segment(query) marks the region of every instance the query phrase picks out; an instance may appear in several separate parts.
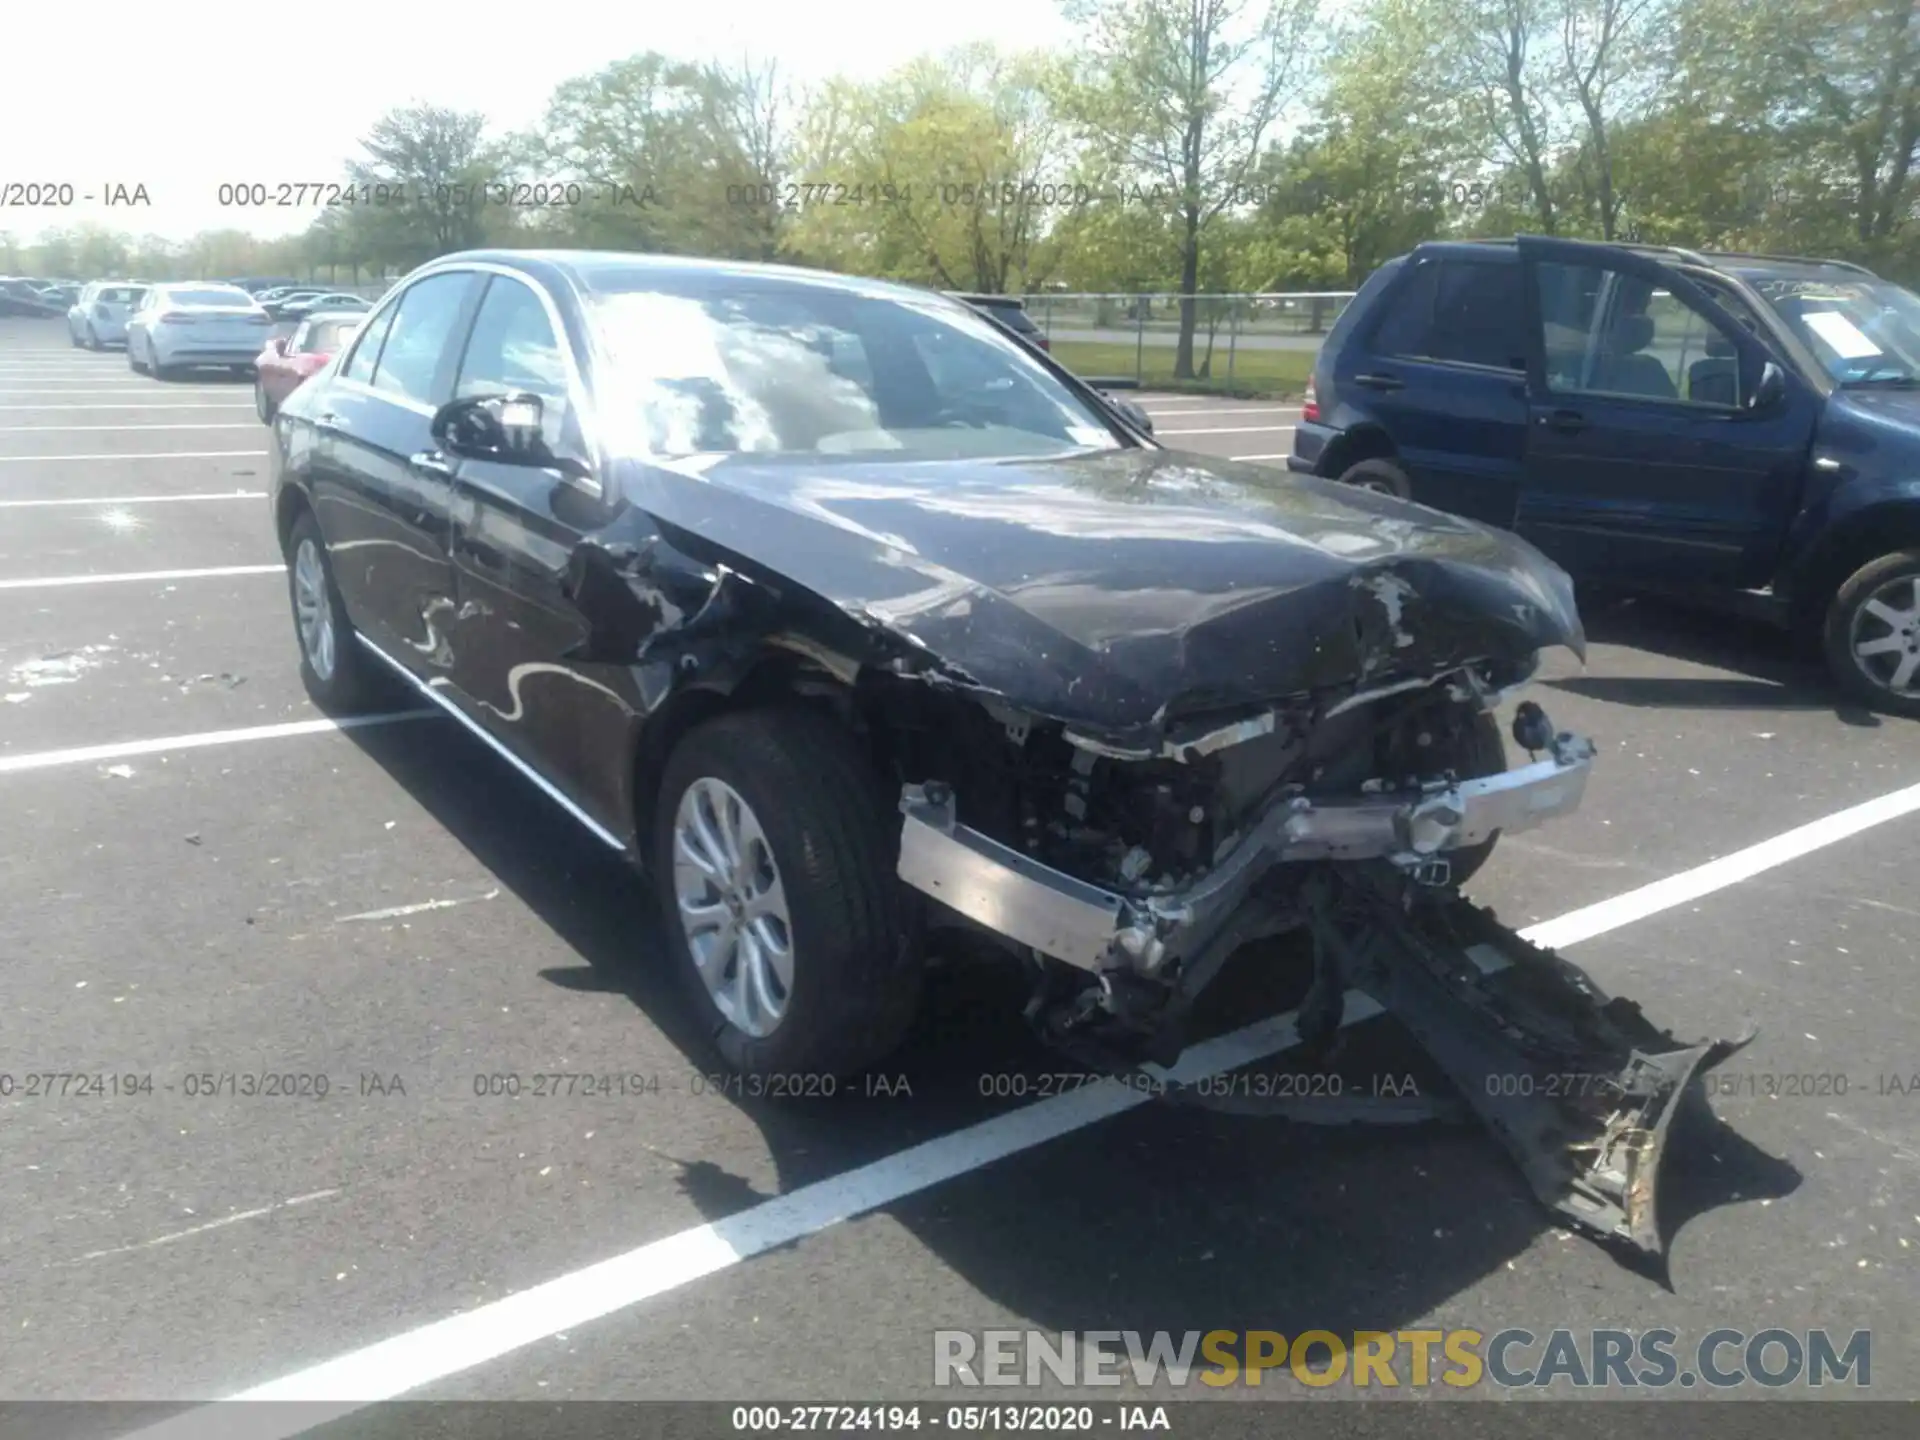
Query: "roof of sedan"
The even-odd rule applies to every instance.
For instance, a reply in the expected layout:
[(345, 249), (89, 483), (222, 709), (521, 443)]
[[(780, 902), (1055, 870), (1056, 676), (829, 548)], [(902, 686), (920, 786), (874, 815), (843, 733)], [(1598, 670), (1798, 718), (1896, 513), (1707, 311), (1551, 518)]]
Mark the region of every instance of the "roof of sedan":
[(664, 279), (676, 276), (725, 276), (816, 285), (877, 297), (923, 300), (939, 292), (912, 286), (796, 266), (614, 251), (541, 250), (472, 250), (436, 257), (433, 266), (462, 262), (482, 262), (518, 268), (550, 280), (563, 276), (584, 291), (602, 290), (596, 279), (613, 272), (656, 271)]

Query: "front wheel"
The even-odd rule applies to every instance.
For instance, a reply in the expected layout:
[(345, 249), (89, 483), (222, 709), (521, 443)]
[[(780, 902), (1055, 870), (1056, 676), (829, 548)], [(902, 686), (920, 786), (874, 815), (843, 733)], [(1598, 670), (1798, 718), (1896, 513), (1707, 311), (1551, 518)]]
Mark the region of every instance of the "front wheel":
[(1826, 662), (1837, 683), (1850, 695), (1876, 710), (1911, 718), (1920, 718), (1920, 549), (1885, 554), (1861, 567), (1839, 588), (1828, 608), (1822, 636)]
[(897, 1047), (915, 1016), (923, 977), (918, 908), (897, 879), (898, 823), (880, 780), (846, 729), (827, 715), (796, 708), (723, 714), (688, 733), (668, 759), (655, 810), (652, 867), (670, 948), (692, 1004), (725, 1063), (741, 1075), (843, 1077), (876, 1063)]

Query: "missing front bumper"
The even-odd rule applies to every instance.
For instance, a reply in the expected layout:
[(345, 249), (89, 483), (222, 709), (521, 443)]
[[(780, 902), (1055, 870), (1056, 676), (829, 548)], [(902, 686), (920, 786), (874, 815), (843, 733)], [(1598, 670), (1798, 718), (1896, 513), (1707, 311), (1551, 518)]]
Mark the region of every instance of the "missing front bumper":
[(1278, 865), (1299, 861), (1384, 859), (1424, 879), (1445, 881), (1445, 854), (1501, 834), (1523, 831), (1579, 808), (1595, 753), (1590, 741), (1562, 734), (1544, 759), (1498, 775), (1409, 792), (1373, 793), (1331, 800), (1292, 796), (1272, 805), (1206, 876), (1183, 891), (1133, 898), (1081, 881), (958, 823), (953, 796), (944, 786), (906, 786), (902, 796), (903, 825), (898, 873), (903, 881), (959, 914), (1013, 942), (1090, 972), (1119, 968), (1152, 976), (1222, 932), (1260, 880)]

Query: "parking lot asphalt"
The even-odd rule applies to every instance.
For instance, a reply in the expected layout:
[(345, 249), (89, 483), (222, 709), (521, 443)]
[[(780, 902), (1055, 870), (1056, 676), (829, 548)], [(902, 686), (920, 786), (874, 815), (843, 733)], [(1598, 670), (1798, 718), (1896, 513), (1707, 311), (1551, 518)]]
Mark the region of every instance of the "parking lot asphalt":
[[(1593, 735), (1602, 757), (1580, 814), (1504, 844), (1470, 889), (1509, 922), (1573, 937), (1569, 957), (1684, 1035), (1759, 1028), (1709, 1131), (1668, 1177), (1672, 1272), (1663, 1284), (1552, 1225), (1491, 1141), (1475, 1130), (1321, 1130), (1155, 1105), (1107, 1106), (1025, 1036), (1016, 979), (993, 967), (943, 967), (914, 1041), (873, 1080), (782, 1103), (732, 1093), (678, 1003), (640, 883), (476, 742), (438, 718), (333, 727), (305, 699), (264, 499), (267, 445), (243, 381), (149, 382), (114, 355), (68, 350), (58, 327), (0, 321), (0, 1072), (152, 1078), (137, 1094), (0, 1095), (0, 1399), (210, 1400), (342, 1362), (307, 1388), (438, 1398), (889, 1398), (930, 1395), (935, 1329), (1332, 1329), (1630, 1327), (1873, 1330), (1875, 1395), (1920, 1397), (1920, 1047), (1916, 1047), (1920, 726), (1839, 705), (1813, 665), (1765, 630), (1636, 601), (1590, 615), (1588, 664), (1556, 655), (1534, 693), (1561, 726)], [(1298, 410), (1270, 404), (1143, 394), (1164, 444), (1279, 463)], [(1298, 1000), (1302, 949), (1290, 940), (1246, 953), (1212, 1000), (1211, 1030), (1230, 1033)], [(1389, 1021), (1354, 1026), (1345, 1063), (1408, 1072), (1423, 1062)], [(621, 1077), (615, 1093), (531, 1095), (535, 1075)], [(250, 1076), (281, 1076), (290, 1096), (233, 1093)], [(1272, 1376), (1255, 1400), (1308, 1394)]]

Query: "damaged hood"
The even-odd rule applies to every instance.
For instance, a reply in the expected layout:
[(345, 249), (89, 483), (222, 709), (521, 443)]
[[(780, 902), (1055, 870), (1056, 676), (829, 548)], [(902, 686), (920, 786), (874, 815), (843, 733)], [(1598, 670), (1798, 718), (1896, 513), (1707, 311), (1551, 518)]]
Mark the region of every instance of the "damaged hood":
[[(1033, 712), (1109, 736), (1144, 735), (1177, 720), (1322, 689), (1437, 673), (1474, 659), (1525, 660), (1539, 649), (1564, 644), (1584, 657), (1584, 637), (1566, 574), (1518, 537), (1392, 497), (1252, 465), (1148, 448), (1039, 459), (921, 462), (744, 456), (704, 457), (667, 466), (632, 462), (620, 478), (622, 496), (671, 529), (676, 547), (697, 536), (709, 554), (763, 587), (806, 590), (866, 626), (895, 636), (958, 682), (975, 685)], [(616, 543), (624, 522), (617, 521), (598, 539)]]

